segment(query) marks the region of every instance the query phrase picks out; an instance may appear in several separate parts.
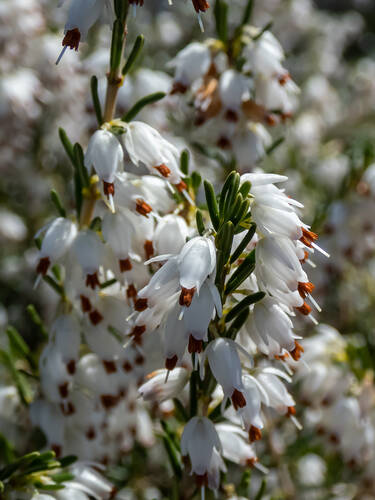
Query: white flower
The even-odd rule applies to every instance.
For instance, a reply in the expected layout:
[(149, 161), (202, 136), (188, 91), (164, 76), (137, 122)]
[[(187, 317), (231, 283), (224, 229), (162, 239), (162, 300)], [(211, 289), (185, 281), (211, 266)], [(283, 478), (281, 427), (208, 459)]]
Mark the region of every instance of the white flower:
[(258, 123), (249, 123), (245, 129), (240, 131), (233, 136), (232, 140), (233, 150), (236, 156), (239, 165), (239, 169), (242, 171), (250, 170), (260, 159), (264, 157), (267, 147), (271, 145), (272, 139), (269, 133), (263, 125)]
[(225, 458), (233, 462), (241, 465), (254, 466), (257, 461), (256, 453), (255, 452), (251, 445), (246, 442), (248, 437), (245, 431), (239, 427), (231, 424), (222, 423), (224, 424), (217, 424), (216, 429), (223, 447), (223, 451), (222, 453)]
[(242, 371), (240, 359), (237, 350), (240, 346), (232, 340), (224, 338), (219, 338), (210, 342), (205, 351), (201, 364), (201, 368), (203, 367), (205, 358), (207, 357), (212, 373), (217, 381), (222, 386), (224, 394), (224, 399), (222, 405), (224, 409), (227, 398), (231, 398), (233, 405), (235, 409), (245, 407), (246, 401), (242, 393), (243, 389), (242, 378)]
[(181, 454), (186, 457), (188, 454), (191, 462), (191, 471), (198, 476), (203, 476), (208, 473), (210, 466), (213, 453), (215, 448), (219, 453), (221, 450), (221, 445), (219, 437), (212, 422), (208, 418), (195, 416), (185, 426), (181, 439)]
[(288, 77), (285, 82), (280, 83), (280, 80), (273, 78), (271, 79), (263, 75), (258, 75), (255, 81), (255, 90), (256, 102), (269, 110), (280, 110), (286, 118), (293, 113), (298, 104), (297, 97), (300, 91), (297, 85)]
[(43, 240), (40, 252), (40, 259), (37, 268), (37, 272), (44, 275), (48, 270), (51, 264), (54, 263), (63, 257), (68, 251), (73, 243), (77, 233), (77, 228), (75, 224), (67, 218), (59, 217), (50, 224), (43, 239)]
[(196, 80), (206, 74), (209, 69), (211, 62), (211, 56), (210, 49), (205, 45), (195, 42), (193, 42), (180, 51), (174, 59), (169, 62), (168, 66), (175, 68), (175, 83), (172, 92), (185, 92), (190, 85)]
[(155, 401), (160, 403), (169, 399), (179, 397), (182, 391), (189, 379), (189, 372), (184, 368), (179, 367), (175, 369), (168, 375), (168, 379), (166, 380), (168, 370), (162, 369), (152, 373), (147, 376), (147, 381), (139, 388), (139, 392), (145, 401)]
[(249, 434), (249, 439), (251, 442), (261, 439), (261, 430), (263, 427), (263, 423), (261, 417), (261, 406), (262, 398), (261, 394), (263, 395), (263, 399), (268, 399), (262, 388), (255, 378), (245, 373), (242, 378), (243, 386), (243, 392), (246, 402), (245, 407), (239, 409), (238, 412), (241, 417), (246, 430)]
[(107, 212), (102, 221), (102, 232), (104, 240), (109, 244), (118, 260), (120, 271), (123, 272), (131, 270), (132, 265), (128, 257), (132, 257), (135, 255), (132, 251), (132, 244), (135, 233), (132, 221), (127, 217), (125, 213), (121, 211), (117, 211), (116, 213), (111, 213)]
[(67, 21), (65, 27), (65, 36), (62, 43), (63, 47), (64, 47), (56, 63), (57, 65), (62, 57), (67, 47), (77, 50), (80, 42), (86, 41), (88, 32), (92, 25), (101, 17), (103, 13), (108, 17), (110, 22), (113, 16), (112, 12), (111, 3), (107, 0), (71, 0)]
[(237, 121), (239, 118), (239, 114), (243, 101), (249, 97), (249, 87), (247, 79), (240, 73), (229, 68), (228, 70), (224, 71), (220, 77), (219, 84), (219, 92), (221, 101), (225, 111), (225, 116), (228, 121)]
[(94, 167), (96, 172), (103, 183), (104, 194), (108, 197), (111, 203), (115, 191), (114, 186), (115, 175), (120, 166), (123, 162), (123, 150), (117, 138), (109, 131), (100, 129), (95, 132), (90, 139), (84, 160), (86, 168), (90, 171), (90, 167)]
[(282, 354), (282, 349), (293, 352), (297, 345), (295, 339), (299, 338), (293, 332), (293, 323), (289, 317), (280, 306), (277, 300), (267, 295), (264, 299), (255, 304), (252, 312), (246, 324), (246, 329), (254, 342), (263, 353), (273, 356)]
[(185, 352), (188, 341), (188, 335), (186, 331), (184, 323), (180, 318), (180, 308), (177, 304), (174, 308), (168, 315), (165, 327), (164, 336), (164, 347), (166, 360), (165, 365), (168, 370), (173, 370), (178, 362), (181, 360)]
[[(284, 414), (294, 415), (295, 411), (294, 408), (295, 402), (294, 400), (279, 377), (283, 378), (290, 383), (291, 379), (283, 371), (270, 367), (262, 369), (256, 378), (263, 391), (262, 396), (262, 400), (265, 405), (276, 409), (279, 413)], [(265, 400), (265, 393), (267, 397)]]
[(156, 174), (167, 179), (180, 190), (186, 189), (186, 185), (181, 178), (183, 174), (180, 170), (179, 165), (180, 155), (177, 148), (163, 138), (158, 131), (145, 123), (138, 121), (133, 121), (128, 124), (124, 124), (125, 130), (123, 137), (124, 146), (132, 162), (136, 165), (143, 164), (151, 173)]
[(74, 250), (76, 257), (86, 276), (86, 285), (94, 289), (99, 285), (99, 280), (97, 275), (103, 254), (103, 245), (98, 236), (94, 231), (90, 230), (81, 231), (74, 242)]
[(173, 214), (168, 214), (159, 221), (156, 227), (153, 240), (155, 248), (157, 254), (176, 254), (180, 252), (190, 233), (190, 231), (186, 223), (185, 219), (180, 216)]
[(80, 334), (80, 329), (78, 321), (71, 315), (62, 315), (56, 319), (52, 327), (52, 338), (58, 352), (61, 354), (62, 358), (66, 364), (68, 372), (73, 375), (75, 371), (75, 364), (78, 360), (79, 356), (79, 350), (81, 341)]
[(246, 45), (243, 52), (246, 62), (243, 67), (243, 71), (250, 71), (256, 74), (260, 73), (269, 77), (286, 73), (286, 71), (281, 64), (285, 57), (281, 45), (271, 32), (266, 31), (256, 40)]

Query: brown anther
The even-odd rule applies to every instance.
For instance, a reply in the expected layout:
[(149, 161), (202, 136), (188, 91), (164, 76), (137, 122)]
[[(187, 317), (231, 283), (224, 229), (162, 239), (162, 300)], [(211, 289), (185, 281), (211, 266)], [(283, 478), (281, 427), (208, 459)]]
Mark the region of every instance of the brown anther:
[(191, 334), (189, 338), (188, 349), (189, 353), (198, 353), (202, 352), (203, 348), (203, 342), (202, 340), (198, 340), (192, 336)]
[(308, 247), (312, 247), (312, 242), (316, 241), (318, 239), (318, 235), (315, 233), (302, 227), (302, 232), (303, 234), (301, 238), (300, 239), (301, 242)]
[(45, 257), (40, 259), (36, 269), (36, 272), (39, 274), (46, 275), (50, 265), (50, 259), (47, 257)]
[(288, 72), (281, 75), (278, 77), (278, 81), (281, 86), (284, 86), (290, 79), (290, 75)]
[(104, 360), (102, 362), (104, 367), (107, 374), (109, 374), (117, 372), (117, 367), (115, 362), (114, 361), (110, 361)]
[(239, 117), (237, 112), (233, 110), (228, 109), (225, 114), (225, 119), (230, 122), (234, 122), (234, 123), (238, 121)]
[(61, 397), (63, 398), (67, 398), (69, 391), (69, 383), (67, 382), (64, 383), (58, 386), (59, 392)]
[(119, 262), (120, 272), (126, 272), (131, 270), (132, 268), (132, 264), (130, 260), (131, 259), (120, 259)]
[(75, 373), (76, 369), (76, 363), (73, 359), (69, 361), (66, 366), (67, 370), (67, 372), (71, 375), (73, 375)]
[(182, 306), (189, 307), (191, 304), (194, 295), (196, 290), (196, 287), (189, 289), (182, 287), (181, 288), (181, 293), (179, 299), (179, 304)]
[(205, 12), (209, 7), (209, 3), (205, 0), (192, 0), (193, 6), (197, 13), (201, 12), (199, 11)]
[(177, 355), (174, 355), (173, 357), (166, 359), (165, 364), (166, 369), (168, 370), (172, 370), (176, 367), (178, 359)]
[(302, 306), (294, 308), (296, 309), (304, 315), (309, 315), (311, 311), (311, 308), (305, 301)]
[(136, 339), (137, 338), (141, 336), (146, 330), (146, 326), (144, 325), (138, 325), (134, 327), (130, 335)]
[(139, 198), (136, 201), (136, 210), (139, 214), (145, 216), (146, 218), (151, 211), (152, 213), (152, 209), (151, 206), (146, 203), (143, 199)]
[(146, 298), (138, 298), (135, 302), (134, 306), (136, 311), (140, 312), (145, 310), (148, 306), (148, 299)]
[(283, 122), (286, 122), (287, 120), (292, 118), (293, 116), (294, 115), (290, 112), (285, 112), (281, 114), (281, 118)]
[(95, 429), (92, 427), (91, 427), (87, 430), (86, 434), (85, 434), (88, 440), (92, 440), (95, 439), (96, 435)]
[(288, 407), (287, 408), (287, 416), (295, 416), (296, 414), (296, 410), (294, 406), (290, 406)]
[(249, 439), (251, 443), (252, 443), (261, 439), (262, 437), (262, 433), (260, 429), (252, 425), (251, 426), (249, 430)]
[(127, 296), (130, 300), (132, 298), (134, 299), (137, 295), (137, 291), (134, 285), (133, 284), (129, 284), (131, 285), (128, 285), (127, 292), (126, 291)]
[(131, 4), (143, 6), (144, 4), (144, 0), (129, 0), (130, 5)]
[(297, 361), (300, 359), (301, 355), (304, 351), (304, 349), (300, 343), (296, 341), (295, 342), (295, 347), (290, 353), (290, 354), (295, 361)]
[(329, 435), (329, 441), (333, 444), (339, 444), (340, 440), (338, 436), (335, 434), (333, 433)]
[(78, 49), (81, 37), (81, 34), (77, 27), (73, 29), (67, 31), (63, 39), (62, 44), (64, 46), (66, 46), (77, 51)]
[(144, 249), (147, 261), (148, 260), (154, 255), (154, 253), (153, 242), (150, 240), (146, 240), (144, 244)]
[(182, 180), (177, 184), (175, 184), (175, 188), (176, 188), (178, 192), (181, 192), (187, 189), (187, 184)]
[(226, 137), (222, 136), (218, 139), (217, 144), (217, 146), (222, 149), (227, 150), (232, 148), (232, 146), (231, 141)]
[(286, 358), (289, 357), (289, 353), (285, 352), (286, 353), (279, 354), (274, 356), (274, 359), (278, 360), (285, 361)]
[(270, 126), (274, 126), (276, 125), (278, 121), (276, 115), (270, 113), (265, 115), (265, 123)]
[(236, 411), (239, 408), (244, 408), (242, 407), (246, 406), (246, 400), (242, 392), (241, 392), (236, 389), (235, 389), (232, 394), (231, 398), (233, 405)]
[(61, 403), (60, 406), (61, 412), (62, 412), (64, 416), (70, 416), (74, 414), (75, 413), (75, 409), (74, 405), (70, 402), (64, 403), (66, 404)]
[(206, 472), (204, 475), (199, 475), (195, 474), (196, 485), (199, 487), (209, 486), (208, 485), (208, 476)]
[(258, 458), (256, 457), (252, 457), (254, 458), (250, 458), (246, 460), (246, 465), (251, 468), (253, 468), (256, 463), (258, 462)]
[(162, 176), (166, 178), (170, 176), (171, 172), (171, 170), (164, 164), (162, 164), (154, 167)]
[[(116, 496), (118, 492), (118, 489), (115, 487), (113, 487), (111, 491), (109, 496), (109, 500), (113, 500)], [(144, 0), (140, 0), (141, 3), (140, 3), (141, 7), (143, 5), (143, 1)]]
[(109, 409), (115, 407), (118, 403), (118, 396), (108, 394), (106, 395), (101, 395), (101, 397), (100, 397), (102, 405), (105, 409)]
[(306, 250), (304, 250), (304, 258), (300, 260), (301, 263), (305, 263), (305, 262), (309, 257), (309, 252)]
[(104, 319), (101, 313), (97, 310), (92, 310), (94, 311), (90, 312), (89, 316), (91, 323), (95, 326), (101, 322)]
[(86, 279), (86, 285), (87, 287), (91, 287), (93, 290), (98, 286), (100, 286), (99, 280), (96, 271), (95, 273), (89, 274), (87, 274)]
[(145, 360), (144, 356), (143, 356), (140, 354), (138, 354), (134, 361), (136, 365), (140, 366), (144, 364)]
[(174, 81), (172, 88), (170, 92), (171, 95), (176, 94), (182, 94), (186, 93), (188, 87), (182, 83), (177, 81), (175, 83)]
[(58, 458), (60, 457), (62, 453), (62, 449), (61, 445), (56, 444), (52, 444), (51, 446), (51, 450), (55, 453), (57, 459)]
[(115, 193), (115, 187), (113, 183), (109, 183), (105, 181), (103, 181), (103, 190), (104, 194), (108, 197), (111, 195), (113, 196)]
[(80, 295), (81, 307), (81, 308), (83, 312), (87, 312), (91, 310), (92, 308), (91, 302), (90, 302), (89, 298), (83, 295)]
[(126, 360), (123, 364), (122, 366), (124, 371), (128, 373), (132, 370), (132, 366), (129, 361)]

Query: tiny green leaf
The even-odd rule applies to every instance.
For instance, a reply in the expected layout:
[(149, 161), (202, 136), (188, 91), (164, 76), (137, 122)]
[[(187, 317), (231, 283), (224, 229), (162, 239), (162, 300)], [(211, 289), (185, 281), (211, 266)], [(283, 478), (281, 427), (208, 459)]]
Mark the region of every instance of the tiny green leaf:
[(188, 176), (189, 174), (189, 164), (190, 158), (189, 151), (186, 149), (182, 151), (180, 158), (180, 168), (182, 172), (185, 176)]
[(92, 97), (93, 104), (98, 124), (100, 127), (103, 123), (103, 118), (101, 106), (98, 94), (98, 80), (96, 76), (95, 75), (91, 77), (90, 85)]
[(215, 193), (213, 187), (211, 183), (205, 180), (204, 183), (204, 187), (207, 204), (208, 209), (213, 226), (217, 230), (220, 224), (218, 207)]
[(122, 70), (122, 74), (125, 76), (132, 68), (140, 54), (144, 45), (144, 36), (141, 34), (137, 36), (137, 37), (134, 44), (129, 56)]
[(197, 208), (196, 215), (196, 222), (198, 231), (201, 236), (204, 234), (205, 230), (205, 226), (204, 224), (202, 212), (198, 209)]
[(234, 307), (230, 310), (225, 319), (226, 323), (231, 321), (239, 314), (245, 309), (249, 307), (251, 305), (263, 299), (266, 293), (262, 292), (257, 292), (255, 293), (247, 296)]
[(157, 92), (152, 94), (151, 94), (142, 98), (136, 103), (134, 105), (122, 118), (122, 121), (128, 122), (135, 118), (138, 113), (147, 105), (152, 104), (164, 98), (166, 94), (163, 92)]
[(52, 189), (50, 193), (51, 200), (55, 206), (57, 211), (61, 217), (66, 217), (66, 211), (63, 206), (59, 196), (56, 190)]

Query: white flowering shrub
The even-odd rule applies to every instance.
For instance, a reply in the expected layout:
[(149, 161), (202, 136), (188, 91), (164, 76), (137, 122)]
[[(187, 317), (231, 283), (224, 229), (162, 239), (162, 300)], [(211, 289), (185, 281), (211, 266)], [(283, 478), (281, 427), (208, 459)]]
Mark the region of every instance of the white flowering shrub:
[[(288, 50), (312, 33), (321, 20), (309, 1), (291, 3), (286, 10), (276, 2), (224, 1), (160, 2), (137, 0), (61, 0), (59, 14), (50, 14), (61, 32), (61, 12), (67, 14), (61, 49), (53, 38), (48, 77), (55, 73), (64, 94), (59, 102), (64, 120), (57, 132), (61, 145), (52, 144), (46, 159), (56, 152), (65, 168), (50, 196), (56, 213), (37, 228), (33, 238), (37, 249), (27, 254), (33, 269), (34, 291), (27, 293), (42, 297), (44, 315), (33, 305), (27, 306), (33, 338), (7, 325), (0, 351), (2, 409), (0, 413), (0, 497), (7, 499), (77, 499), (314, 498), (371, 498), (374, 493), (374, 399), (372, 345), (366, 334), (342, 336), (330, 323), (348, 332), (350, 321), (340, 323), (330, 306), (340, 273), (365, 260), (373, 247), (373, 236), (354, 247), (342, 227), (350, 224), (359, 233), (357, 213), (367, 212), (367, 234), (372, 229), (373, 154), (368, 138), (349, 151), (330, 155), (319, 149), (339, 120), (325, 109), (325, 103), (338, 104), (326, 76), (296, 66), (296, 80), (305, 70), (308, 79), (299, 89), (282, 45), (273, 31), (270, 13), (284, 28), (289, 19), (296, 38), (286, 39)], [(18, 110), (28, 109), (30, 122), (48, 111), (53, 99), (31, 71), (17, 76), (29, 89), (28, 97), (11, 92), (10, 76), (4, 77), (1, 90)], [(140, 26), (162, 8), (166, 33), (139, 33)], [(24, 16), (35, 15), (33, 44), (43, 23), (41, 12), (22, 6)], [(344, 297), (334, 302), (352, 318), (351, 294), (343, 288)], [(170, 74), (153, 70), (152, 58), (160, 57)], [(322, 160), (312, 173), (306, 172), (308, 162), (320, 153)], [(22, 220), (8, 221), (17, 235), (25, 231)], [(110, 38), (95, 30), (98, 22), (111, 27)], [(358, 20), (346, 28), (348, 38), (362, 27)], [(345, 261), (336, 248), (354, 251)], [(313, 42), (304, 49), (311, 59), (316, 46)], [(340, 51), (346, 42), (345, 35), (333, 45)], [(322, 228), (324, 242), (318, 245), (316, 228)], [(354, 186), (360, 199), (347, 201)], [(142, 47), (150, 36), (150, 58)], [(92, 93), (89, 105), (81, 79)], [(29, 129), (20, 150), (30, 144)], [(180, 40), (178, 51), (167, 36)], [(309, 14), (312, 26), (298, 18)], [(9, 109), (2, 105), (0, 112), (8, 117)], [(82, 50), (88, 52), (82, 62), (78, 57)], [(70, 96), (76, 83), (79, 96)], [(136, 69), (145, 56), (145, 68)]]

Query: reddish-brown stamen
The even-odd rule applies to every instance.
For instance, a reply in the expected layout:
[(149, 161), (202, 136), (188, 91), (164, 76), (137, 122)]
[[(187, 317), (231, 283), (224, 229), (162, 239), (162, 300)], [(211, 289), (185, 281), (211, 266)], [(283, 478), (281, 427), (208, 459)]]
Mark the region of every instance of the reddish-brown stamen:
[(89, 298), (83, 295), (80, 295), (81, 307), (82, 311), (85, 312), (89, 312), (92, 308), (91, 302), (90, 302)]
[(103, 317), (101, 313), (97, 310), (92, 310), (94, 311), (90, 312), (89, 316), (91, 323), (95, 326), (100, 323), (103, 319)]
[(182, 306), (189, 307), (191, 304), (193, 297), (195, 293), (196, 289), (195, 287), (189, 289), (182, 287), (181, 288), (181, 292), (179, 300), (179, 304)]
[(166, 369), (168, 370), (172, 370), (176, 367), (178, 359), (177, 355), (175, 355), (171, 358), (166, 359), (165, 364)]
[(49, 268), (50, 264), (50, 259), (47, 257), (45, 257), (40, 259), (36, 269), (36, 271), (38, 274), (42, 274), (44, 276), (47, 272)]
[(62, 452), (62, 447), (60, 445), (56, 444), (52, 444), (51, 446), (51, 450), (55, 453), (56, 457), (57, 458), (61, 456)]
[(278, 81), (281, 86), (284, 86), (290, 79), (290, 75), (288, 72), (281, 75), (278, 77)]
[(95, 273), (89, 274), (87, 274), (86, 279), (86, 285), (87, 287), (91, 287), (93, 290), (98, 286), (100, 286), (99, 280), (96, 271)]
[(101, 395), (100, 399), (101, 399), (102, 406), (106, 409), (108, 409), (112, 408), (117, 405), (119, 399), (118, 396), (110, 395)]
[(77, 51), (78, 49), (81, 37), (80, 30), (79, 32), (78, 28), (73, 28), (75, 29), (69, 30), (67, 31), (62, 42), (62, 45), (65, 46), (69, 47), (70, 49), (74, 49)]
[(171, 173), (171, 170), (164, 164), (159, 165), (154, 167), (163, 177), (169, 177)]
[(193, 5), (197, 13), (201, 12), (199, 11), (205, 12), (209, 7), (209, 3), (205, 0), (192, 0)]
[(232, 145), (230, 140), (226, 137), (223, 136), (218, 139), (217, 144), (218, 147), (225, 150), (231, 149)]
[(102, 362), (105, 369), (108, 374), (109, 374), (117, 372), (117, 367), (115, 362), (113, 361), (109, 361), (103, 360)]
[(130, 335), (136, 339), (137, 338), (141, 336), (146, 330), (146, 326), (144, 325), (139, 325), (134, 327)]
[(287, 415), (290, 416), (295, 416), (296, 414), (296, 410), (294, 406), (291, 406), (287, 407)]
[(148, 299), (146, 298), (140, 298), (136, 300), (134, 306), (136, 311), (140, 312), (145, 310), (148, 306)]
[(318, 239), (318, 235), (315, 233), (302, 227), (302, 232), (303, 234), (301, 238), (300, 239), (301, 242), (308, 247), (312, 247), (312, 242), (316, 241)]
[(203, 341), (201, 340), (199, 340), (193, 337), (193, 335), (190, 335), (189, 339), (188, 348), (189, 353), (198, 353), (202, 352), (203, 348)]
[(113, 183), (109, 183), (105, 181), (103, 181), (103, 190), (104, 194), (108, 197), (111, 195), (114, 196), (115, 192), (115, 187)]
[(187, 184), (182, 180), (177, 184), (175, 184), (175, 186), (178, 192), (181, 192), (187, 189)]
[(234, 122), (234, 123), (238, 121), (239, 117), (238, 118), (238, 114), (236, 111), (228, 109), (225, 114), (225, 119), (230, 122)]
[(295, 361), (298, 361), (304, 351), (304, 349), (300, 343), (296, 341), (295, 342), (295, 347), (290, 353), (290, 354)]
[(86, 436), (88, 440), (92, 440), (95, 439), (96, 435), (95, 429), (92, 427), (91, 427), (87, 430), (86, 435)]
[(135, 361), (135, 364), (139, 366), (144, 364), (145, 360), (144, 356), (143, 356), (140, 354), (138, 354), (134, 361)]
[(67, 398), (68, 396), (69, 390), (69, 386), (68, 382), (66, 382), (58, 386), (59, 392), (61, 397), (63, 398)]
[(262, 433), (260, 429), (252, 425), (251, 426), (249, 430), (249, 439), (251, 443), (252, 443), (261, 439), (262, 437)]
[(176, 94), (182, 94), (186, 93), (188, 87), (182, 83), (176, 81), (175, 83), (174, 81), (172, 88), (170, 92), (171, 95)]
[(208, 476), (206, 472), (204, 475), (199, 475), (195, 474), (196, 483), (198, 487), (201, 487), (208, 486)]
[(150, 240), (146, 240), (144, 244), (144, 249), (146, 257), (147, 260), (151, 258), (154, 254), (153, 242)]
[(139, 198), (136, 201), (136, 211), (140, 214), (146, 217), (147, 217), (150, 212), (152, 212), (152, 210), (151, 206), (146, 203), (143, 199)]
[(75, 360), (71, 360), (67, 363), (66, 368), (67, 366), (67, 372), (71, 375), (73, 375), (75, 373), (76, 369), (76, 364)]
[(235, 389), (231, 397), (232, 402), (235, 409), (236, 410), (239, 408), (244, 408), (242, 407), (246, 406), (246, 400), (242, 392), (241, 392), (236, 389)]
[(132, 370), (132, 366), (130, 362), (126, 360), (123, 364), (122, 366), (124, 371), (128, 373)]
[(311, 308), (305, 301), (302, 306), (298, 307), (295, 308), (304, 315), (309, 315), (311, 311)]
[(130, 260), (131, 259), (120, 259), (119, 262), (120, 272), (126, 272), (131, 270), (132, 268), (132, 264)]
[(64, 416), (69, 416), (75, 413), (75, 409), (74, 405), (70, 402), (64, 403), (66, 404), (62, 403), (60, 405), (60, 409)]
[(315, 286), (313, 283), (309, 282), (299, 282), (298, 285), (298, 291), (300, 295), (303, 299), (307, 297), (306, 296), (312, 293), (315, 288)]
[(134, 285), (133, 284), (129, 284), (131, 285), (128, 285), (127, 292), (126, 291), (127, 296), (130, 300), (132, 298), (134, 299), (137, 295), (137, 291)]

